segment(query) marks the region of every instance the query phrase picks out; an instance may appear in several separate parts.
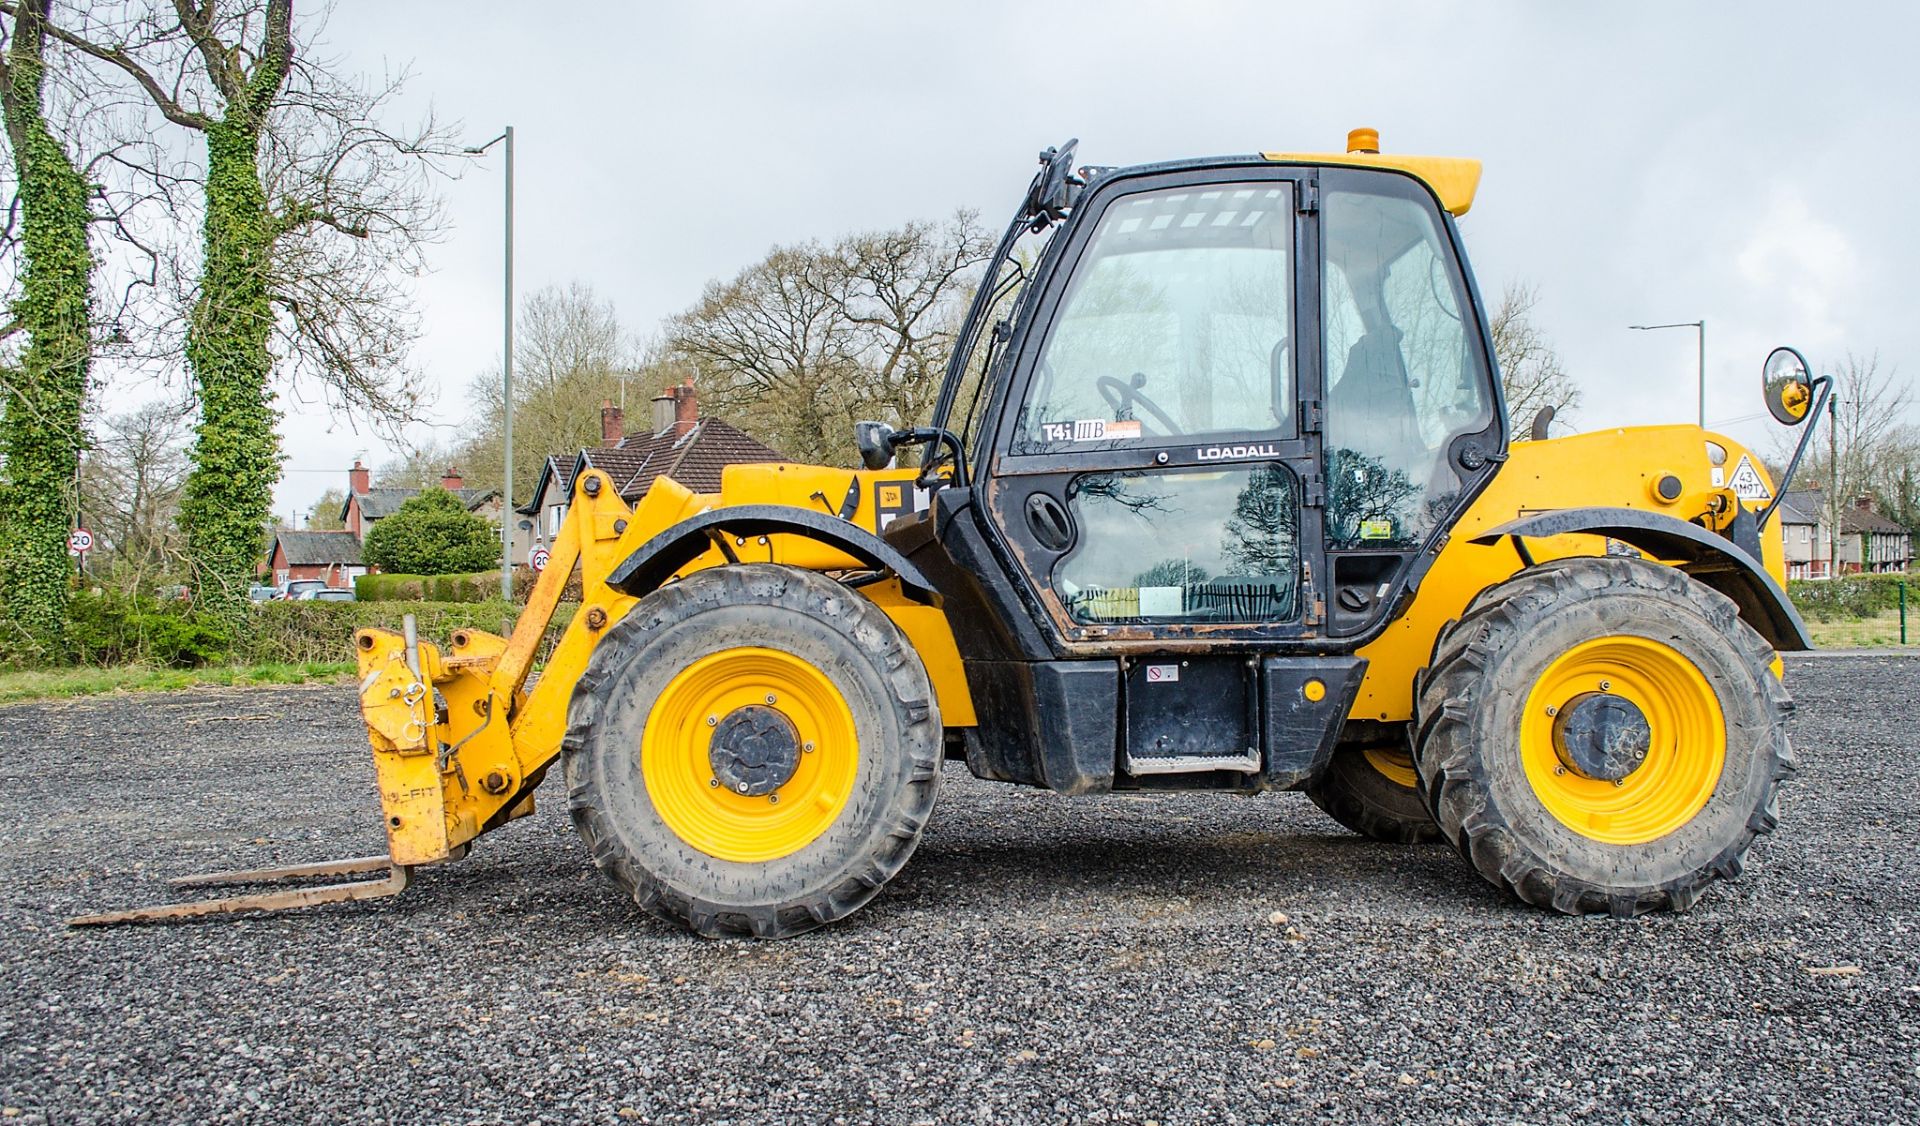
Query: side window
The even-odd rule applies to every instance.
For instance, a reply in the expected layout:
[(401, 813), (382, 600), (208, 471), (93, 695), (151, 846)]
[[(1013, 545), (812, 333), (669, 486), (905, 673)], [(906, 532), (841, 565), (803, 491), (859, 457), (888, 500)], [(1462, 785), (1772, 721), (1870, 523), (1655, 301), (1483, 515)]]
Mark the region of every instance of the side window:
[(1016, 452), (1043, 452), (1127, 441), (1160, 444), (1210, 433), (1290, 433), (1296, 398), (1290, 340), (1293, 200), (1291, 184), (1188, 187), (1128, 195), (1108, 207), (1079, 262), (1051, 326), (1023, 405), (1013, 447)]
[(1405, 549), (1418, 545), (1451, 505), (1460, 485), (1445, 458), (1455, 436), (1485, 428), (1491, 416), (1486, 374), (1463, 310), (1468, 308), (1463, 281), (1428, 202), (1395, 196), (1332, 190), (1323, 206), (1323, 317), (1328, 390), (1326, 427), (1327, 537), (1329, 548)]
[(1075, 479), (1068, 501), (1079, 533), (1074, 548), (1055, 568), (1054, 585), (1076, 623), (1284, 622), (1297, 614), (1299, 501), (1295, 476), (1281, 464), (1269, 463), (1227, 471), (1092, 473)]

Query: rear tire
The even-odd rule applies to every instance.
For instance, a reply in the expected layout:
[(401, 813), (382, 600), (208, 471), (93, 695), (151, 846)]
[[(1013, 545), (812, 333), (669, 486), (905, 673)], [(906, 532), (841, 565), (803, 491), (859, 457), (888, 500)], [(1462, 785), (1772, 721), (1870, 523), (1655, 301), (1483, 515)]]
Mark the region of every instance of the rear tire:
[[(1421, 790), (1442, 833), (1485, 878), (1529, 903), (1571, 914), (1607, 911), (1617, 916), (1690, 907), (1711, 883), (1739, 875), (1751, 841), (1777, 823), (1777, 787), (1794, 769), (1784, 725), (1793, 703), (1771, 667), (1775, 654), (1726, 598), (1678, 570), (1636, 558), (1582, 557), (1535, 566), (1484, 593), (1437, 641), (1434, 662), (1417, 686), (1415, 758)], [(1607, 720), (1583, 731), (1573, 724), (1597, 702), (1640, 720)]]
[(600, 642), (573, 693), (563, 745), (571, 815), (597, 866), (651, 913), (706, 936), (788, 937), (845, 917), (872, 899), (909, 859), (934, 808), (940, 779), (941, 721), (925, 668), (899, 629), (870, 600), (820, 574), (777, 565), (737, 565), (699, 571), (642, 599)]
[(1352, 831), (1380, 841), (1408, 844), (1439, 841), (1441, 835), (1418, 789), (1411, 756), (1403, 743), (1374, 746), (1342, 745), (1336, 749), (1327, 768), (1307, 783), (1305, 790), (1310, 799), (1330, 817)]

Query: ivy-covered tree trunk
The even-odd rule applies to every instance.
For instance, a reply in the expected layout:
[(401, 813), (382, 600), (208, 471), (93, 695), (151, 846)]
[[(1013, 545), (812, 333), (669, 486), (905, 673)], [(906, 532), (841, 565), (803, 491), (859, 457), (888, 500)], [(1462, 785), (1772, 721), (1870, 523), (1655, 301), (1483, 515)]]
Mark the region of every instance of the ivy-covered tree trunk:
[(273, 218), (269, 212), (258, 169), (259, 125), (240, 107), (206, 129), (208, 168), (204, 230), (204, 263), (199, 296), (188, 327), (186, 354), (197, 390), (200, 411), (191, 471), (180, 508), (197, 594), (205, 608), (226, 617), (237, 617), (244, 607), (259, 556), (280, 460), (269, 348), (273, 317), (269, 286)]
[(23, 266), (13, 314), (28, 341), (17, 370), (7, 373), (0, 403), (0, 454), (5, 460), (4, 482), (0, 484), (0, 600), (8, 617), (42, 648), (55, 649), (62, 637), (72, 569), (65, 546), (76, 512), (76, 469), (84, 437), (81, 421), (90, 357), (91, 256), (88, 245), (88, 189), (68, 153), (48, 130), (42, 112), (45, 23), (51, 0), (25, 0), (16, 10), (0, 99), (18, 177)]

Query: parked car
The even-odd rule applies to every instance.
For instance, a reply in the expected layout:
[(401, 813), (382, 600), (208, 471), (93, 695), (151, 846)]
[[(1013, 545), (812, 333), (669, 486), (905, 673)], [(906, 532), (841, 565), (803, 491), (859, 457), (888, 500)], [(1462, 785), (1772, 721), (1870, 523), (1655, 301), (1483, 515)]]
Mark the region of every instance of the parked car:
[(254, 585), (249, 587), (249, 600), (256, 602), (275, 600), (280, 597), (280, 590), (277, 586), (269, 585)]
[(308, 591), (318, 590), (327, 588), (326, 580), (314, 579), (298, 579), (288, 581), (281, 586), (278, 598), (282, 600), (298, 600), (303, 599)]
[(334, 588), (323, 588), (304, 591), (298, 597), (302, 600), (345, 602), (356, 601), (356, 592), (350, 589)]

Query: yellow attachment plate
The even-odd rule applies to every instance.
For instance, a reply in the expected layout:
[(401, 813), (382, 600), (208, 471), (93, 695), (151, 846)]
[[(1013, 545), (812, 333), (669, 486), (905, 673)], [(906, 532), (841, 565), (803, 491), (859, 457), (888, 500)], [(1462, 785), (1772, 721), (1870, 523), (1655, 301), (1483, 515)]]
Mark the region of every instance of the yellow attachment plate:
[[(836, 685), (819, 669), (792, 654), (766, 648), (744, 647), (722, 650), (694, 662), (669, 682), (653, 705), (642, 740), (641, 767), (647, 790), (662, 821), (686, 843), (720, 860), (762, 863), (798, 852), (835, 822), (853, 790), (859, 766), (858, 740), (851, 711)], [(771, 707), (791, 723), (802, 748), (793, 775), (770, 795), (746, 796), (717, 784), (709, 753), (716, 724), (737, 710), (748, 706)]]
[(1353, 152), (1334, 154), (1263, 152), (1262, 156), (1268, 160), (1287, 163), (1333, 165), (1391, 170), (1410, 174), (1427, 184), (1445, 209), (1456, 216), (1466, 215), (1474, 200), (1482, 169), (1481, 162), (1476, 159)]
[[(1711, 684), (1689, 659), (1664, 643), (1636, 636), (1610, 635), (1583, 642), (1564, 653), (1543, 672), (1529, 692), (1520, 726), (1520, 754), (1531, 788), (1550, 814), (1580, 835), (1609, 844), (1632, 845), (1656, 841), (1686, 824), (1708, 803), (1723, 773), (1726, 751), (1723, 711)], [(1644, 762), (1617, 783), (1583, 777), (1563, 767), (1555, 750), (1551, 708), (1558, 710), (1580, 695), (1603, 690), (1631, 701), (1646, 719), (1652, 737)]]

